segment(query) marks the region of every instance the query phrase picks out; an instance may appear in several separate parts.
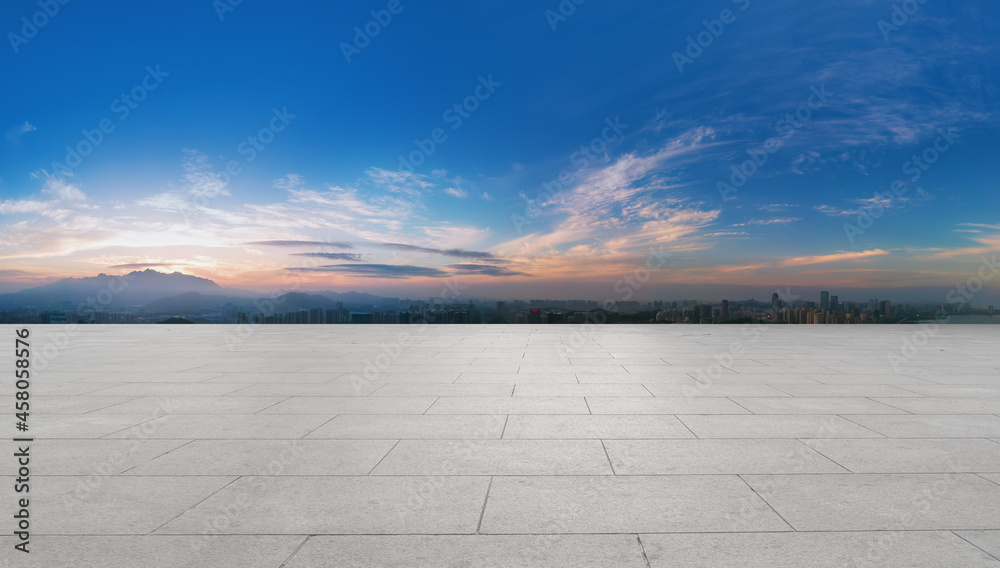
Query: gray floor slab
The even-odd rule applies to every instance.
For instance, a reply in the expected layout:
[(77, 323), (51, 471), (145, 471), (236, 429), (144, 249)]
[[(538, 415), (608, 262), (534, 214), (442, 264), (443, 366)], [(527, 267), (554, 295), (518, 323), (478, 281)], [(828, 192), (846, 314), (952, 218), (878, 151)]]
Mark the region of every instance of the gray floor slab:
[(995, 437), (1000, 435), (1000, 417), (991, 415), (852, 415), (850, 420), (888, 437), (897, 438)]
[(252, 414), (274, 405), (286, 399), (288, 397), (247, 397), (225, 396), (186, 396), (182, 397), (172, 396), (150, 396), (130, 400), (94, 411), (95, 414), (155, 414), (159, 409), (172, 414)]
[(977, 439), (893, 439), (845, 440), (827, 439), (823, 440), (803, 440), (806, 444), (853, 472), (858, 473), (947, 473), (970, 472), (1000, 472), (1000, 445), (987, 440)]
[(737, 476), (660, 476), (646, 477), (605, 476), (601, 477), (494, 477), (480, 531), (485, 534), (511, 534), (522, 533), (545, 534), (655, 532), (704, 532), (755, 530), (789, 530), (788, 526)]
[(915, 414), (1000, 414), (1000, 398), (985, 398), (979, 397), (975, 398), (943, 397), (924, 397), (922, 398), (903, 398), (883, 399), (884, 403)]
[(604, 444), (617, 475), (710, 474), (777, 473), (842, 473), (847, 471), (826, 457), (796, 440), (606, 440)]
[(818, 533), (746, 533), (685, 535), (679, 534), (640, 535), (651, 568), (715, 568), (725, 566), (738, 566), (746, 568), (799, 568), (806, 566), (817, 568), (941, 568), (947, 566), (978, 568), (997, 568), (1000, 562), (949, 532), (881, 532)]
[(945, 397), (972, 398), (980, 397), (993, 398), (1000, 397), (1000, 385), (932, 385), (906, 385), (899, 388), (921, 395), (940, 398)]
[(309, 434), (306, 438), (311, 439), (466, 439), (500, 438), (507, 419), (506, 415), (342, 415), (336, 417)]
[[(90, 397), (62, 395), (54, 396), (32, 396), (30, 402), (30, 409), (35, 412), (46, 414), (83, 414), (123, 403), (134, 399), (136, 397)], [(0, 405), (6, 409), (13, 409), (15, 405), (15, 396), (0, 396)]]
[(319, 566), (335, 566), (339, 568), (366, 568), (374, 566), (385, 568), (436, 568), (451, 567), (474, 568), (494, 568), (498, 567), (527, 568), (545, 567), (552, 568), (647, 568), (635, 535), (483, 535), (461, 536), (444, 535), (436, 536), (312, 536), (287, 564), (287, 568), (309, 568)]
[(144, 397), (158, 396), (175, 397), (188, 397), (221, 396), (245, 388), (247, 384), (239, 383), (184, 383), (163, 382), (159, 383), (132, 383), (120, 384), (94, 392), (86, 393), (88, 397), (113, 396)]
[(156, 414), (136, 414), (128, 415), (106, 414), (50, 414), (32, 413), (30, 423), (30, 434), (37, 439), (52, 438), (75, 438), (92, 439), (122, 431), (155, 418)]
[(743, 477), (787, 522), (800, 531), (906, 530), (945, 530), (1000, 529), (1000, 487), (972, 474), (825, 474), (805, 476), (785, 475), (748, 475)]
[(471, 534), (476, 532), (490, 480), (486, 477), (441, 476), (421, 477), (300, 477), (279, 476), (275, 477), (243, 477), (181, 515), (158, 530), (158, 534), (200, 534), (207, 524), (220, 517), (227, 519), (227, 532), (231, 534)]
[[(912, 397), (913, 393), (900, 387), (882, 384), (832, 385), (828, 384), (818, 385), (797, 385), (787, 384), (774, 387), (778, 390), (796, 397), (836, 397), (840, 398), (875, 397)], [(736, 396), (762, 396), (755, 394), (748, 395), (733, 395)]]
[(956, 534), (977, 547), (996, 558), (1000, 558), (1000, 530), (980, 530), (978, 531), (957, 531)]
[(401, 440), (371, 473), (374, 475), (611, 475), (612, 471), (601, 442), (596, 440), (502, 440), (481, 439), (477, 440)]
[(903, 410), (861, 397), (852, 398), (838, 397), (791, 397), (787, 398), (767, 397), (750, 398), (746, 397), (735, 397), (731, 400), (755, 414), (791, 414), (795, 415), (810, 414), (836, 415), (851, 414), (905, 414)]
[(509, 414), (589, 414), (586, 400), (582, 397), (441, 397), (427, 410), (427, 414), (484, 414), (488, 415)]
[(311, 414), (423, 414), (438, 399), (434, 397), (311, 397), (293, 397), (262, 410), (261, 414), (278, 414), (282, 415)]
[[(78, 476), (101, 475), (117, 475), (135, 466), (171, 451), (189, 442), (188, 440), (105, 439), (48, 439), (36, 441), (29, 446), (33, 457), (30, 462), (32, 475), (74, 475)], [(4, 462), (0, 471), (5, 475), (15, 475), (16, 462), (11, 459)]]
[(658, 398), (624, 398), (588, 397), (587, 402), (593, 414), (615, 414), (630, 415), (653, 414), (749, 414), (748, 410), (729, 399), (713, 397)]
[(644, 384), (644, 386), (655, 396), (668, 398), (687, 397), (767, 397), (771, 396), (784, 397), (790, 396), (787, 392), (772, 386), (760, 384), (700, 384), (680, 385), (658, 384)]
[[(366, 396), (383, 387), (385, 383), (360, 381), (355, 382), (333, 383), (294, 383), (288, 382), (276, 383), (240, 384), (238, 389), (227, 393), (228, 396), (254, 397), (258, 396), (263, 397), (307, 397), (311, 396), (324, 397), (343, 397)], [(208, 383), (202, 384), (206, 386), (212, 386)]]
[(33, 476), (31, 489), (35, 497), (31, 500), (34, 535), (81, 535), (148, 534), (236, 479), (235, 477), (213, 477), (185, 475), (172, 477), (86, 476)]
[(480, 384), (387, 384), (370, 394), (376, 397), (477, 397), (481, 396), (490, 397), (498, 397), (511, 396), (515, 386), (513, 382), (509, 384), (500, 383), (494, 384), (490, 383)]
[(797, 415), (758, 415), (736, 416), (679, 416), (678, 418), (700, 438), (879, 438), (881, 434), (839, 416)]
[(505, 439), (598, 439), (693, 438), (694, 434), (680, 421), (673, 415), (588, 415), (580, 416), (564, 415), (560, 416), (550, 415), (541, 416), (519, 415), (511, 415), (507, 420), (506, 427), (502, 434)]
[[(301, 536), (246, 536), (212, 535), (184, 536), (153, 535), (149, 536), (40, 536), (31, 538), (32, 552), (18, 559), (18, 566), (25, 568), (62, 567), (85, 568), (201, 568), (208, 566), (215, 568), (279, 568), (307, 537)], [(7, 568), (1, 559), (0, 567)]]
[[(193, 439), (288, 439), (301, 438), (331, 419), (333, 415), (265, 415), (261, 414), (247, 415), (196, 415), (175, 414), (158, 417), (139, 426), (126, 429), (107, 436), (108, 438)], [(114, 417), (119, 415), (103, 415), (109, 417)]]
[(607, 384), (580, 384), (576, 385), (558, 384), (529, 384), (518, 384), (513, 391), (513, 396), (518, 397), (653, 397), (652, 393), (641, 384), (635, 383)]
[(394, 440), (197, 440), (191, 443), (128, 470), (130, 475), (367, 475), (395, 444)]

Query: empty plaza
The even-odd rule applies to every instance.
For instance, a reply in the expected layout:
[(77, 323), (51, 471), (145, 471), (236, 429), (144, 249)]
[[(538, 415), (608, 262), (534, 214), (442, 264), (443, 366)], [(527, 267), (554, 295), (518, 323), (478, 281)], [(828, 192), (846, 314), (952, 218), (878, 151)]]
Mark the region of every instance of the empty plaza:
[[(15, 380), (2, 382), (6, 438), (30, 437), (30, 449), (30, 555), (15, 554), (12, 513), (16, 513), (17, 443), (9, 441), (0, 504), (7, 522), (0, 566), (218, 567), (635, 567), (1000, 567), (1000, 329), (994, 326), (570, 325), (176, 325), (63, 327), (33, 325), (29, 431), (15, 431)], [(12, 342), (16, 326), (0, 326)]]

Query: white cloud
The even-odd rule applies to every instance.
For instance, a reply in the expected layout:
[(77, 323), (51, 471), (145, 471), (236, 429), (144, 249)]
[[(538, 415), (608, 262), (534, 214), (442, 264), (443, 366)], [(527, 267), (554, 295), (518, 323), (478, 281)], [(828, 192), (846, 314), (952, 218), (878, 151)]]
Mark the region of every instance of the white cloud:
[(449, 187), (443, 190), (444, 193), (460, 199), (468, 196), (467, 192), (466, 192), (460, 188), (454, 187)]

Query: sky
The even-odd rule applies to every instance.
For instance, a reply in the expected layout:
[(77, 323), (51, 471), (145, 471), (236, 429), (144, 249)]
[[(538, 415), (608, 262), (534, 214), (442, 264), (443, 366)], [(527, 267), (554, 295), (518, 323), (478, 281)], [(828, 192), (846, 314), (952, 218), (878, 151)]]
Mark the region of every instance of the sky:
[(975, 305), (1000, 299), (994, 256), (1000, 247), (1000, 119), (1000, 7), (989, 1), (846, 0), (835, 4), (761, 0), (604, 2), (572, 0), (449, 3), (412, 0), (333, 2), (190, 0), (157, 3), (7, 0), (0, 9), (2, 88), (0, 100), (0, 293), (63, 279), (149, 268), (210, 278), (222, 285), (254, 290), (353, 290), (407, 297), (433, 296), (448, 288), (468, 297), (618, 299), (769, 296), (776, 287), (940, 301), (953, 289), (979, 279), (984, 288), (970, 297)]

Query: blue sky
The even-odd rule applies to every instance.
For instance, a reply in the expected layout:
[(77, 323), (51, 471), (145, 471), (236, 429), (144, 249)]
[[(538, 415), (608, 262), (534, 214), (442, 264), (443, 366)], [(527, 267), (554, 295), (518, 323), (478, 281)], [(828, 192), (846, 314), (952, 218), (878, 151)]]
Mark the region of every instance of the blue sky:
[[(892, 296), (910, 287), (931, 302), (973, 275), (998, 248), (998, 46), (1000, 9), (987, 1), (928, 2), (847, 1), (832, 5), (748, 0), (690, 3), (509, 2), (453, 5), (409, 0), (343, 3), (188, 1), (154, 4), (6, 1), (0, 11), (5, 88), (0, 93), (5, 137), (0, 154), (0, 290), (13, 290), (59, 278), (146, 267), (187, 272), (244, 288), (360, 289), (427, 296), (454, 279), (475, 296), (613, 297), (616, 282), (656, 262), (636, 297), (680, 297), (710, 286), (720, 294), (763, 293), (775, 286), (822, 287)], [(996, 298), (996, 279), (975, 300)], [(753, 174), (740, 186), (732, 168)], [(79, 165), (67, 146), (83, 151)]]

